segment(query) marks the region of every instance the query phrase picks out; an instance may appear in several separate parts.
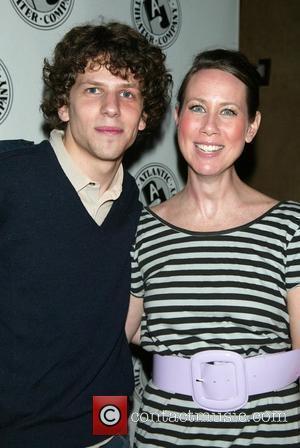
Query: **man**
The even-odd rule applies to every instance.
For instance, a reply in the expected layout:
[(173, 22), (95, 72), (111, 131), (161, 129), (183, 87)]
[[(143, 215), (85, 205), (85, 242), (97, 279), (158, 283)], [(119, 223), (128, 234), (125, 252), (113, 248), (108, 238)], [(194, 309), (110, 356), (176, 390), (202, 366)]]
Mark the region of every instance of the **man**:
[(128, 304), (130, 276), (130, 251), (140, 211), (137, 188), (133, 179), (122, 167), (122, 157), (140, 133), (153, 130), (160, 121), (167, 105), (171, 78), (164, 65), (165, 56), (138, 33), (126, 25), (111, 23), (100, 26), (85, 25), (73, 28), (56, 46), (52, 63), (45, 60), (44, 71), (45, 90), (42, 109), (51, 131), (50, 140), (36, 145), (15, 142), (15, 151), (4, 142), (0, 157), (0, 309), (0, 341), (1, 353), (0, 376), (0, 448), (81, 448), (99, 446), (113, 447), (122, 446), (122, 438), (92, 435), (92, 396), (131, 395), (133, 388), (131, 357), (124, 332), (124, 325)]

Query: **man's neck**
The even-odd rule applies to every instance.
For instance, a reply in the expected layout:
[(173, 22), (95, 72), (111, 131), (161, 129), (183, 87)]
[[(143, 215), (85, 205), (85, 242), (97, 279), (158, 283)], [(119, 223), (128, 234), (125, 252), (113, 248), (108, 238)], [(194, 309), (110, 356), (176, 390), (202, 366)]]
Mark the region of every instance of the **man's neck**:
[(103, 160), (99, 159), (88, 152), (83, 150), (78, 150), (67, 146), (64, 139), (64, 145), (66, 150), (74, 163), (84, 175), (88, 177), (91, 182), (100, 183), (101, 193), (105, 192), (111, 184), (120, 166), (122, 161), (121, 157), (116, 160)]

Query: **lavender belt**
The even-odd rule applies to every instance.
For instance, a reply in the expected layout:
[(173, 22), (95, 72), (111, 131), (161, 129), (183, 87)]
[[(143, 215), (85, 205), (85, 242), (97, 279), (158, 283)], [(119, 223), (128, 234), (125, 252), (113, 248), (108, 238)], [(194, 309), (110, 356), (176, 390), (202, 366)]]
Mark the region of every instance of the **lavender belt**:
[(225, 412), (233, 411), (241, 408), (247, 403), (249, 395), (254, 395), (278, 390), (296, 381), (300, 374), (300, 348), (290, 351), (244, 358), (237, 353), (225, 350), (208, 350), (197, 353), (190, 358), (184, 358), (176, 356), (168, 356), (154, 355), (153, 366), (153, 383), (162, 390), (173, 393), (178, 393), (192, 396), (194, 401), (202, 408), (210, 411)]

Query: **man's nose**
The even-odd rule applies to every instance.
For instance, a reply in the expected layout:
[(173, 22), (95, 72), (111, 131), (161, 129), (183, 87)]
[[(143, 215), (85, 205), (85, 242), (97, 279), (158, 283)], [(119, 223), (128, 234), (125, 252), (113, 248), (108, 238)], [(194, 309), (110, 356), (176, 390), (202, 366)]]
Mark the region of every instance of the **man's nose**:
[(120, 111), (119, 101), (119, 97), (117, 93), (115, 92), (106, 92), (101, 101), (101, 112), (106, 115), (110, 117), (114, 117), (119, 115)]

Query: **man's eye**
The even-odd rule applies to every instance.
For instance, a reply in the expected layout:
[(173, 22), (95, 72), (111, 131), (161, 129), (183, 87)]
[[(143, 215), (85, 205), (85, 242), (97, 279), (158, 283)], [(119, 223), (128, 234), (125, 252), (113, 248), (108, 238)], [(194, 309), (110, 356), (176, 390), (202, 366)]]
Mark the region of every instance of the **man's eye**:
[(126, 90), (121, 92), (121, 96), (125, 98), (133, 98), (133, 96), (132, 92)]
[(225, 108), (227, 109), (223, 109), (221, 112), (222, 115), (231, 116), (235, 116), (238, 114), (235, 111), (229, 108)]
[(95, 87), (90, 87), (86, 89), (87, 92), (93, 94), (98, 94), (99, 92), (99, 88)]

